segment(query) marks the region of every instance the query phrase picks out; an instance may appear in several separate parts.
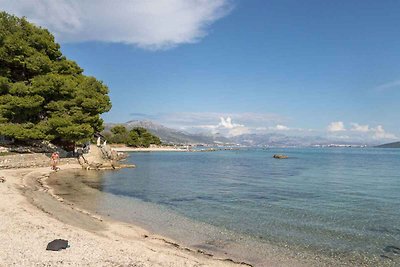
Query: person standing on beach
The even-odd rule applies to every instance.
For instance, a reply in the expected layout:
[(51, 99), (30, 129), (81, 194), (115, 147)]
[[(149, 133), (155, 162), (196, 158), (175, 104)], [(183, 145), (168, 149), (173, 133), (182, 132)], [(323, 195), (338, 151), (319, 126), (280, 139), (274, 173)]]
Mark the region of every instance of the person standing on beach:
[(52, 164), (52, 170), (58, 170), (57, 163), (58, 165), (59, 157), (59, 153), (57, 152), (53, 152), (51, 156)]

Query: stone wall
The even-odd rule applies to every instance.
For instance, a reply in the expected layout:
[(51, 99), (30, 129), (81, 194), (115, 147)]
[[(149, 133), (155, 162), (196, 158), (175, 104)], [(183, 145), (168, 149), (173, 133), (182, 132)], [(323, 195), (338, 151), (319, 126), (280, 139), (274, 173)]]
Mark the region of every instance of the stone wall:
[[(89, 153), (79, 157), (79, 160), (75, 158), (68, 158), (62, 155), (58, 165), (61, 166), (64, 164), (81, 164), (84, 169), (116, 169), (130, 167), (134, 167), (134, 165), (129, 165), (121, 164), (120, 161), (128, 156), (123, 153), (118, 153), (112, 150), (108, 147), (98, 147), (94, 145), (91, 145)], [(50, 167), (51, 165), (50, 153), (21, 153), (17, 154), (0, 156), (0, 169), (24, 168), (35, 167)], [(5, 148), (3, 152), (14, 151), (7, 148)]]
[[(0, 169), (22, 168), (37, 167), (51, 167), (51, 162), (50, 157), (45, 154), (41, 153), (32, 153), (28, 154), (17, 154), (4, 156), (0, 156)], [(77, 164), (78, 162), (76, 158), (61, 158), (59, 165), (68, 164)]]

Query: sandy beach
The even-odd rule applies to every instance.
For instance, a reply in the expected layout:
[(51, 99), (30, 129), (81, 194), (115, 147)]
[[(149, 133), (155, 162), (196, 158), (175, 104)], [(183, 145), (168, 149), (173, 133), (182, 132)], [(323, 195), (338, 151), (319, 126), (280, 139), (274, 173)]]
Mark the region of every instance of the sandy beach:
[[(200, 252), (181, 247), (173, 241), (150, 233), (136, 226), (100, 218), (64, 202), (61, 198), (52, 194), (51, 189), (46, 186), (45, 180), (51, 172), (49, 167), (0, 170), (0, 177), (4, 178), (6, 182), (0, 183), (1, 206), (0, 211), (0, 266), (246, 266), (245, 264), (235, 263), (227, 259), (218, 259)], [(65, 250), (57, 252), (46, 251), (46, 247), (49, 242), (58, 238), (68, 240), (70, 247)], [(78, 164), (63, 165), (62, 169), (81, 168)]]

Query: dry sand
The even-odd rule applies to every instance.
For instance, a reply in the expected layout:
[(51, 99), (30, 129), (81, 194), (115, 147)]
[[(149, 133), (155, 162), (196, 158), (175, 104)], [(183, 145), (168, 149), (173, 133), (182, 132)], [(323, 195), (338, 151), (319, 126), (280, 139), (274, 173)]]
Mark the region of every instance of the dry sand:
[[(37, 168), (6, 170), (0, 170), (0, 178), (3, 177), (6, 181), (0, 184), (1, 203), (0, 208), (0, 266), (245, 266), (245, 265), (209, 256), (181, 247), (173, 242), (152, 234), (136, 226), (99, 218), (64, 202), (60, 197), (52, 195), (51, 190), (43, 183), (50, 172), (50, 168)], [(70, 248), (57, 252), (46, 251), (47, 243), (58, 238), (69, 240)], [(63, 165), (62, 169), (75, 168), (80, 168), (80, 165)]]

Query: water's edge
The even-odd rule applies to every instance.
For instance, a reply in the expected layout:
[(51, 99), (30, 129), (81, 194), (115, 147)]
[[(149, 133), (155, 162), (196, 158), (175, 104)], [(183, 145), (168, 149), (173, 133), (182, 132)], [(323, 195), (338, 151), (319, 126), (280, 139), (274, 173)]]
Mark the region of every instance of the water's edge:
[(375, 266), (395, 266), (396, 262), (378, 255), (370, 257), (365, 255), (360, 251), (341, 253), (337, 251), (328, 251), (310, 246), (293, 246), (289, 243), (280, 242), (268, 243), (264, 238), (259, 239), (224, 228), (214, 226), (207, 223), (191, 219), (172, 210), (161, 202), (154, 203), (132, 196), (125, 196), (102, 191), (107, 184), (107, 177), (115, 175), (127, 175), (123, 173), (97, 172), (84, 172), (75, 173), (54, 175), (49, 180), (50, 185), (55, 189), (55, 193), (83, 208), (104, 216), (109, 216), (114, 219), (134, 224), (155, 233), (171, 238), (184, 246), (203, 251), (223, 257), (229, 257), (242, 261), (254, 263), (258, 266), (267, 265), (276, 260), (278, 263), (290, 261), (310, 266), (339, 266), (348, 264), (352, 265)]
[[(211, 225), (199, 222), (195, 222), (178, 214), (163, 209), (150, 203), (146, 203), (138, 199), (119, 198), (111, 194), (100, 191), (94, 183), (83, 183), (75, 177), (96, 177), (100, 171), (67, 170), (51, 174), (45, 181), (47, 187), (52, 189), (54, 195), (61, 198), (66, 202), (72, 203), (79, 210), (84, 210), (96, 218), (109, 218), (113, 220), (135, 225), (152, 233), (174, 241), (175, 246), (185, 247), (202, 254), (251, 266), (341, 266), (346, 264), (325, 255), (318, 255), (309, 251), (297, 251), (285, 246), (281, 247), (265, 243), (256, 250), (257, 256), (242, 250), (255, 244), (259, 240), (247, 240), (248, 243), (243, 246), (231, 242), (247, 239), (243, 236), (239, 237), (231, 231), (224, 229), (219, 229)], [(129, 219), (121, 217), (110, 209), (99, 209), (96, 201), (104, 202), (109, 201), (117, 206), (128, 205), (137, 216)], [(225, 240), (218, 240), (222, 235)], [(179, 227), (175, 226), (176, 222), (179, 222)]]

